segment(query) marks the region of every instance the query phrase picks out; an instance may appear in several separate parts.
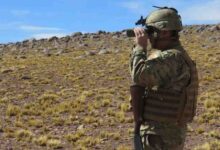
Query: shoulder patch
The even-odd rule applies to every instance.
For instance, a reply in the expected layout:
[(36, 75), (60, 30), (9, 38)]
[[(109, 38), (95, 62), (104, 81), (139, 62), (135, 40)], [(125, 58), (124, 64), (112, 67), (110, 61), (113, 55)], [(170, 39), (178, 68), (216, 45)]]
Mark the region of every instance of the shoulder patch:
[(161, 52), (161, 58), (164, 59), (172, 57), (175, 57), (180, 56), (181, 52), (179, 50), (173, 49), (169, 49), (171, 50), (168, 50)]

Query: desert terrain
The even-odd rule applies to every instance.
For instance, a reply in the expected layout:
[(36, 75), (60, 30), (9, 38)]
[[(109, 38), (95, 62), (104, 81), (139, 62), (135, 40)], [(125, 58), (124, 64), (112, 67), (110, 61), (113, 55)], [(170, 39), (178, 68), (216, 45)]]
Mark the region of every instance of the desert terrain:
[[(87, 150), (129, 150), (133, 149), (133, 118), (132, 113), (129, 109), (129, 87), (130, 83), (129, 62), (130, 52), (134, 43), (132, 38), (126, 37), (125, 31), (113, 32), (98, 31), (97, 33), (82, 33), (78, 32), (68, 36), (60, 38), (54, 37), (47, 39), (30, 39), (15, 43), (0, 44), (0, 150), (27, 150), (31, 149), (36, 150), (48, 149)], [(197, 114), (193, 122), (188, 125), (188, 129), (185, 150), (220, 150), (220, 25), (192, 25), (190, 26), (184, 26), (184, 30), (180, 34), (180, 39), (182, 44), (192, 58), (196, 61), (199, 73), (199, 94), (197, 108)]]

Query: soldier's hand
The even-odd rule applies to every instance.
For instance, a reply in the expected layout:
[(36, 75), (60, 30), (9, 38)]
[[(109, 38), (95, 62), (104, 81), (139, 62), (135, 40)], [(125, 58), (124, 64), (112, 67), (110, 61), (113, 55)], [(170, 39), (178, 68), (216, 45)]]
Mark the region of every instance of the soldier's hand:
[(148, 41), (148, 37), (146, 33), (145, 32), (144, 28), (138, 27), (136, 28), (134, 28), (135, 38), (135, 40), (136, 44), (142, 47), (144, 48), (142, 49), (146, 49), (147, 47)]

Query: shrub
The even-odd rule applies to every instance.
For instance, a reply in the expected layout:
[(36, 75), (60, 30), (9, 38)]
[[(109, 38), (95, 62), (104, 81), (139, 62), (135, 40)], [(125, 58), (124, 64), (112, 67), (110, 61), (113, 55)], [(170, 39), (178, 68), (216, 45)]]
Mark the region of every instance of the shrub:
[(12, 104), (9, 104), (6, 111), (6, 115), (9, 116), (16, 116), (17, 115), (21, 112), (20, 107), (17, 106)]

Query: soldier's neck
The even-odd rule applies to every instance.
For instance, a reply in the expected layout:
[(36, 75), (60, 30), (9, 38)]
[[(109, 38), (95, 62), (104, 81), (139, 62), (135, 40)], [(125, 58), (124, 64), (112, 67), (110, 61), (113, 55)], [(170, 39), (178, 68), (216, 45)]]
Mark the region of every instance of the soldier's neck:
[(158, 44), (158, 45), (157, 49), (164, 51), (165, 50), (171, 49), (177, 46), (178, 45), (180, 45), (180, 41), (178, 40), (173, 41), (175, 40), (168, 40), (166, 41), (162, 41), (159, 43)]

